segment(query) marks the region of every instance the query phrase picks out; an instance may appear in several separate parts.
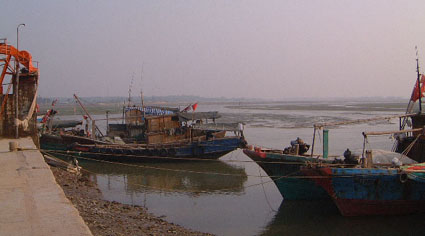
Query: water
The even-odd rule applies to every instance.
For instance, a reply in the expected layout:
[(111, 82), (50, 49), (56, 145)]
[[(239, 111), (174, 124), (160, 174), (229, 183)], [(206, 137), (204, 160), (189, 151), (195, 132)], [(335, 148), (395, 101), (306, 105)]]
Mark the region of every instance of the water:
[[(98, 163), (94, 161), (80, 161), (83, 167), (94, 173), (92, 177), (97, 183), (104, 196), (108, 200), (147, 207), (150, 212), (171, 222), (196, 230), (222, 235), (270, 235), (297, 234), (310, 235), (325, 234), (380, 235), (423, 234), (422, 216), (376, 217), (342, 217), (331, 201), (312, 202), (294, 201), (284, 201), (274, 184), (259, 167), (243, 154), (241, 150), (237, 150), (221, 158), (217, 161), (127, 165)], [(232, 122), (240, 121), (246, 124), (244, 133), (249, 143), (274, 148), (282, 148), (289, 146), (289, 142), (299, 137), (311, 144), (313, 132), (312, 124), (318, 122), (326, 122), (357, 119), (402, 114), (404, 108), (400, 104), (368, 103), (357, 104), (344, 102), (326, 103), (287, 103), (198, 105), (198, 111), (218, 110), (223, 116), (221, 121)], [(346, 148), (361, 152), (363, 145), (362, 131), (398, 130), (398, 119), (388, 121), (381, 121), (355, 125), (330, 128), (330, 153), (341, 155)], [(369, 137), (367, 148), (390, 150), (393, 142), (388, 136)], [(316, 142), (315, 153), (321, 153), (320, 135)]]

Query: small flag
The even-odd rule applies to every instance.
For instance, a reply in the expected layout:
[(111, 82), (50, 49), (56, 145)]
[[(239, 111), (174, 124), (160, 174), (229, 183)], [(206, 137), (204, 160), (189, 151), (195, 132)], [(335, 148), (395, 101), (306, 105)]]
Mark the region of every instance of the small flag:
[(192, 110), (195, 111), (198, 105), (198, 103), (196, 103), (192, 105)]
[(421, 86), (421, 91), (419, 94), (419, 88), (418, 81), (416, 81), (411, 97), (411, 99), (414, 103), (415, 102), (419, 99), (419, 95), (420, 97), (424, 97), (425, 87), (425, 75), (422, 75), (421, 78), (420, 82)]

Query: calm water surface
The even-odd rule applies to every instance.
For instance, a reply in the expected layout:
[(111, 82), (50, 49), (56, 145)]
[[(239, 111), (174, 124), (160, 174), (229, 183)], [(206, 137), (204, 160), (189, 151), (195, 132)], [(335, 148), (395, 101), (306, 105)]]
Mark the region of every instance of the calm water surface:
[[(424, 235), (423, 215), (388, 217), (342, 217), (331, 201), (284, 201), (274, 184), (259, 167), (243, 154), (241, 150), (237, 150), (215, 161), (127, 165), (98, 163), (94, 161), (79, 161), (83, 167), (94, 173), (92, 177), (97, 183), (104, 196), (108, 200), (147, 207), (150, 212), (171, 222), (196, 230), (221, 235), (373, 235)], [(282, 148), (289, 146), (289, 142), (299, 137), (311, 144), (313, 132), (312, 123), (347, 120), (402, 114), (402, 109), (384, 104), (354, 104), (338, 103), (329, 105), (317, 103), (312, 111), (311, 104), (291, 104), (264, 104), (225, 106), (227, 105), (198, 105), (200, 111), (220, 111), (223, 116), (221, 120), (227, 122), (241, 121), (245, 123), (245, 136), (249, 143), (274, 148)], [(398, 130), (398, 120), (391, 120), (355, 125), (330, 128), (330, 153), (341, 155), (346, 148), (361, 151), (363, 143), (362, 131)], [(393, 143), (389, 136), (369, 138), (368, 148), (390, 150)], [(315, 152), (321, 153), (321, 140), (317, 139)]]

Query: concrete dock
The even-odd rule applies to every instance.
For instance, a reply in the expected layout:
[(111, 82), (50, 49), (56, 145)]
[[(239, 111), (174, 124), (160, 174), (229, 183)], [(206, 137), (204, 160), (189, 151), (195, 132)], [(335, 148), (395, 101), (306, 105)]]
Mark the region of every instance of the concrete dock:
[[(49, 167), (45, 162), (41, 154), (36, 148), (31, 138), (22, 138), (18, 139), (0, 139), (0, 235), (35, 235), (39, 236), (56, 235), (92, 235), (89, 229), (81, 217), (76, 209), (66, 197), (61, 187), (57, 184)], [(9, 142), (16, 141), (23, 150), (12, 152), (9, 151)]]

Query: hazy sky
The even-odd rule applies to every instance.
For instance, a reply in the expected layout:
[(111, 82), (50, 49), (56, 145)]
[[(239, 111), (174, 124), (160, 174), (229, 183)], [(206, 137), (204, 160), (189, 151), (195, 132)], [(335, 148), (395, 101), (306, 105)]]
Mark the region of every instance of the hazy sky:
[[(419, 49), (419, 58), (425, 72), (425, 0), (380, 1), (376, 0), (314, 0), (240, 1), (236, 0), (208, 1), (197, 0), (189, 1), (138, 0), (130, 1), (102, 0), (44, 1), (2, 0), (0, 7), (0, 38), (7, 37), (9, 42), (16, 45), (16, 26), (20, 23), (25, 23), (26, 27), (20, 28), (20, 48), (29, 51), (40, 64), (40, 96), (70, 96), (74, 93), (84, 96), (126, 96), (131, 79), (134, 73), (133, 96), (138, 94), (142, 86), (146, 95), (198, 95), (206, 97), (251, 97), (277, 99), (309, 97), (410, 96), (416, 75), (415, 44)], [(143, 64), (143, 84), (140, 78)]]

